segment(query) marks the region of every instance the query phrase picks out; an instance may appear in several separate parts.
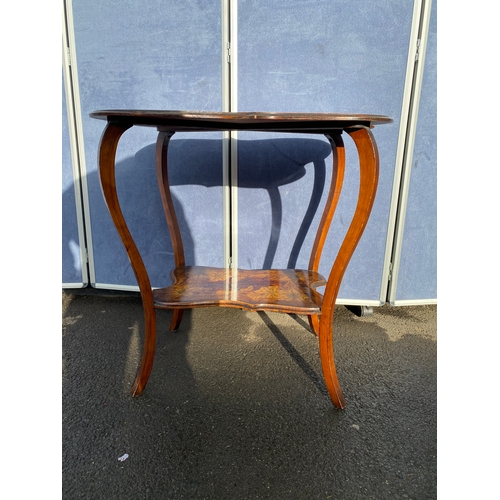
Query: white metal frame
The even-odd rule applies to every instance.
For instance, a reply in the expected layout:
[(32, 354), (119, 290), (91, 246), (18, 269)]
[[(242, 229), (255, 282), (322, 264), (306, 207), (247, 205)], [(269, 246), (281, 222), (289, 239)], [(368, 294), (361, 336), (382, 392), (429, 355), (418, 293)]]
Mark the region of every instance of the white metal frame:
[[(238, 135), (236, 131), (223, 132), (223, 170), (224, 200), (224, 262), (226, 268), (236, 268), (238, 264), (238, 209), (237, 142)], [(237, 92), (238, 86), (237, 77), (238, 73), (237, 68), (237, 0), (222, 0), (222, 108), (226, 112), (237, 111)]]
[(415, 0), (405, 86), (405, 93), (399, 135), (389, 226), (381, 291), (381, 299), (388, 302), (392, 305), (412, 305), (437, 304), (437, 298), (406, 300), (396, 300), (396, 295), (401, 256), (412, 163), (420, 100), (431, 12), (432, 0)]
[(87, 190), (85, 171), (85, 161), (83, 149), (83, 140), (79, 141), (79, 137), (83, 138), (81, 123), (80, 101), (78, 91), (78, 78), (76, 70), (76, 57), (74, 48), (72, 8), (70, 0), (63, 2), (63, 21), (62, 60), (67, 109), (69, 133), (75, 196), (77, 221), (82, 278), (82, 283), (63, 283), (62, 288), (82, 288), (88, 285), (89, 279), (88, 266), (92, 271), (93, 265), (87, 266), (88, 259), (90, 259), (91, 238), (90, 231), (85, 230), (86, 222), (86, 215), (88, 211), (88, 199), (85, 195)]
[(417, 48), (421, 10), (423, 0), (415, 0), (412, 21), (412, 27), (410, 35), (404, 92), (401, 112), (399, 133), (395, 164), (393, 184), (388, 226), (385, 254), (380, 293), (380, 304), (385, 303), (387, 299), (388, 285), (392, 279), (393, 267), (393, 249), (395, 242), (395, 233), (398, 205), (405, 153), (406, 138), (408, 127), (410, 112), (415, 63), (415, 55)]

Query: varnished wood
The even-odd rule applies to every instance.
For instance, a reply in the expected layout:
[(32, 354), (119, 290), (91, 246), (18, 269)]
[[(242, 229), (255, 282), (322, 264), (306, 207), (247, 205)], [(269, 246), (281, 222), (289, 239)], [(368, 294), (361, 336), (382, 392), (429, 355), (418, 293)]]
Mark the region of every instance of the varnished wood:
[[(155, 309), (173, 309), (171, 329), (178, 329), (185, 308), (214, 306), (235, 307), (253, 311), (266, 310), (308, 315), (312, 327), (319, 336), (319, 349), (325, 383), (333, 403), (337, 408), (344, 408), (345, 402), (336, 372), (333, 341), (333, 323), (335, 303), (343, 276), (366, 225), (373, 203), (377, 186), (379, 162), (377, 148), (369, 128), (377, 124), (391, 123), (391, 118), (377, 115), (355, 115), (320, 113), (234, 113), (171, 111), (112, 110), (94, 112), (90, 116), (100, 119), (108, 119), (108, 123), (101, 141), (99, 159), (101, 184), (108, 208), (127, 252), (141, 291), (145, 318), (145, 341), (141, 362), (132, 391), (134, 395), (140, 394), (147, 383), (153, 363), (156, 335), (156, 322)], [(186, 267), (182, 242), (168, 183), (167, 153), (170, 137), (177, 131), (219, 131), (223, 130), (242, 130), (317, 133), (325, 134), (331, 143), (337, 169), (332, 178), (328, 198), (311, 253), (309, 270), (237, 270), (210, 268), (198, 266)], [(114, 171), (116, 148), (121, 135), (133, 125), (158, 127), (159, 133), (156, 150), (157, 156), (157, 173), (164, 210), (172, 241), (176, 268), (172, 273), (173, 285), (152, 291), (146, 269), (125, 222), (118, 201)], [(317, 273), (322, 252), (339, 197), (344, 174), (345, 156), (341, 134), (346, 131), (352, 138), (358, 151), (360, 167), (360, 187), (357, 206), (351, 223), (328, 278), (324, 296), (315, 291), (317, 287), (325, 284), (324, 278)]]
[(101, 186), (108, 209), (121, 239), (124, 245), (139, 286), (142, 300), (144, 313), (145, 335), (143, 350), (140, 366), (131, 391), (134, 396), (140, 395), (145, 387), (151, 372), (154, 358), (156, 338), (156, 315), (150, 281), (145, 266), (125, 221), (120, 207), (116, 188), (115, 165), (116, 150), (120, 137), (132, 125), (109, 123), (102, 136), (99, 151), (99, 170)]
[(307, 133), (322, 133), (334, 130), (340, 130), (359, 125), (370, 127), (378, 124), (391, 123), (391, 119), (385, 116), (365, 114), (311, 113), (277, 113), (255, 112), (213, 112), (191, 111), (141, 110), (104, 110), (91, 113), (91, 117), (119, 123), (129, 123), (134, 125), (151, 126), (170, 131), (214, 131), (237, 130), (272, 131)]
[(189, 308), (219, 306), (239, 308), (252, 311), (265, 310), (299, 314), (320, 313), (321, 303), (321, 295), (316, 292), (315, 288), (326, 284), (326, 280), (318, 273), (306, 270), (253, 270), (231, 269), (197, 266), (177, 267), (172, 273), (173, 284), (169, 287), (153, 290), (155, 308), (169, 309), (174, 308)]
[(177, 331), (180, 326), (183, 317), (184, 311), (184, 309), (174, 309), (173, 312), (172, 318), (169, 329), (174, 332)]
[(357, 206), (352, 220), (334, 263), (328, 279), (322, 304), (319, 331), (320, 356), (325, 382), (331, 398), (335, 406), (345, 408), (345, 400), (339, 383), (334, 360), (333, 325), (335, 303), (344, 273), (364, 230), (372, 208), (375, 197), (378, 182), (379, 164), (378, 150), (370, 130), (363, 128), (346, 130), (354, 141), (359, 155), (360, 173), (360, 185)]
[(173, 247), (175, 267), (185, 266), (184, 249), (180, 230), (170, 190), (168, 175), (168, 146), (173, 133), (171, 132), (159, 132), (156, 147), (156, 160), (157, 178), (163, 207)]
[[(341, 135), (337, 133), (330, 133), (325, 135), (331, 144), (333, 156), (333, 167), (328, 197), (325, 206), (320, 223), (318, 227), (314, 243), (311, 252), (309, 264), (309, 269), (318, 272), (321, 257), (331, 223), (333, 219), (341, 192), (343, 183), (345, 168), (345, 150), (343, 141)], [(308, 318), (310, 326), (316, 335), (319, 335), (319, 317), (311, 314)]]
[[(168, 176), (168, 147), (172, 136), (175, 132), (164, 132), (160, 131), (158, 135), (156, 146), (156, 167), (158, 184), (167, 223), (171, 239), (173, 249), (175, 266), (177, 267), (185, 265), (185, 257), (183, 244), (180, 230), (171, 194)], [(175, 310), (170, 325), (170, 331), (177, 331), (180, 325), (183, 315), (183, 310)]]
[(329, 192), (322, 217), (318, 227), (309, 262), (309, 270), (318, 271), (322, 252), (325, 244), (328, 233), (341, 193), (343, 183), (345, 168), (345, 150), (343, 141), (341, 135), (337, 134), (325, 134), (332, 147), (333, 159), (333, 168)]

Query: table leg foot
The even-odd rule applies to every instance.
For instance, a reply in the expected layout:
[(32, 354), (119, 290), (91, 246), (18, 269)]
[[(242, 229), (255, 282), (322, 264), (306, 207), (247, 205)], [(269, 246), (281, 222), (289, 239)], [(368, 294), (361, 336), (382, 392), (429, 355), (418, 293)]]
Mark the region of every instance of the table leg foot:
[(331, 322), (326, 322), (320, 323), (319, 342), (320, 356), (325, 383), (331, 399), (334, 405), (335, 406), (340, 409), (344, 409), (346, 405), (342, 391), (338, 380), (334, 358), (333, 339), (333, 317)]
[(141, 361), (131, 392), (132, 396), (137, 396), (141, 395), (147, 384), (152, 368), (154, 359), (156, 343), (156, 314), (154, 309), (152, 308), (145, 307), (145, 332), (144, 343)]
[(173, 316), (170, 325), (170, 331), (174, 331), (173, 332), (177, 331), (179, 327), (183, 317), (184, 309), (174, 309), (173, 312)]
[(378, 182), (379, 162), (378, 151), (373, 137), (369, 129), (364, 127), (346, 130), (354, 142), (358, 152), (360, 171), (360, 183), (357, 206), (352, 220), (341, 246), (329, 276), (322, 302), (319, 337), (321, 362), (326, 385), (333, 403), (338, 408), (344, 408), (345, 404), (338, 380), (334, 360), (333, 337), (333, 324), (336, 299), (338, 294), (344, 273), (362, 235), (370, 214), (375, 197)]

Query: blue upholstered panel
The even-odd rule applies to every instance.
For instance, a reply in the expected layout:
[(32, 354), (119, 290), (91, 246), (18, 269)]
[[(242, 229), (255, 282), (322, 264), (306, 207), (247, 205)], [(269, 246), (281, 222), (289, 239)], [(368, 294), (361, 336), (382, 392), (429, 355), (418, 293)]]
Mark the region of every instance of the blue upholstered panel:
[(437, 104), (436, 100), (437, 90), (437, 31), (436, 0), (432, 4), (431, 17), (425, 62), (422, 89), (412, 167), (398, 280), (395, 300), (425, 300), (437, 298), (437, 142)]
[[(338, 297), (344, 299), (379, 300), (401, 109), (413, 8), (413, 0), (366, 1), (312, 0), (306, 2), (295, 0), (238, 0), (239, 57), (238, 110), (338, 112), (386, 114), (394, 119), (394, 124), (375, 127), (374, 132), (379, 148), (381, 163), (379, 190), (370, 221), (348, 269)], [(311, 136), (302, 143), (304, 150), (298, 150), (287, 135), (275, 136), (275, 141), (263, 140), (261, 156), (266, 159), (270, 174), (263, 170), (252, 190), (242, 181), (239, 196), (239, 267), (307, 267), (310, 248), (325, 199), (332, 166), (332, 155), (325, 157), (326, 140)], [(341, 239), (346, 231), (355, 207), (359, 177), (357, 171), (357, 156), (351, 140), (346, 136), (347, 167), (343, 193), (320, 266), (320, 272), (328, 275)], [(242, 147), (239, 154), (240, 177), (247, 178), (254, 162), (251, 158), (246, 158), (248, 148)], [(266, 186), (269, 174), (276, 182), (271, 192)], [(241, 140), (248, 140), (251, 134), (240, 134)], [(276, 174), (275, 169), (283, 169), (283, 175)], [(295, 167), (293, 175), (287, 174)]]
[[(220, 110), (222, 101), (221, 82), (221, 2), (130, 0), (111, 1), (87, 0), (73, 0), (73, 7), (87, 174), (88, 178), (92, 241), (97, 284), (135, 285), (136, 281), (125, 253), (105, 206), (97, 176), (97, 158), (98, 144), (106, 122), (88, 118), (90, 112), (100, 109), (183, 109)], [(173, 187), (172, 191), (178, 211), (188, 264), (222, 265), (223, 255), (222, 186), (222, 153), (219, 134), (176, 135), (171, 142), (170, 166)], [(153, 286), (163, 286), (170, 283), (169, 273), (173, 266), (173, 254), (156, 181), (154, 158), (155, 129), (134, 128), (123, 135), (117, 154), (117, 184), (126, 219), (145, 261)], [(202, 153), (199, 141), (209, 141), (209, 153)], [(193, 168), (200, 174), (197, 178), (191, 173)]]

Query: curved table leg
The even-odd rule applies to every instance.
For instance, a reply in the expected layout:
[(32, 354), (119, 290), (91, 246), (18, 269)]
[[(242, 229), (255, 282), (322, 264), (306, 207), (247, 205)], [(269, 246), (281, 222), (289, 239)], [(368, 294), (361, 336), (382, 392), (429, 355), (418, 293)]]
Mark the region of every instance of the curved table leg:
[[(170, 140), (174, 133), (170, 131), (160, 131), (158, 135), (156, 146), (156, 162), (157, 178), (164, 211), (173, 247), (175, 267), (185, 266), (185, 259), (182, 238), (170, 190), (168, 175), (168, 148)], [(183, 315), (183, 309), (174, 309), (170, 327), (170, 331), (175, 331), (179, 328)]]
[(332, 401), (335, 406), (341, 409), (345, 408), (345, 402), (337, 376), (334, 358), (333, 335), (333, 324), (335, 303), (342, 279), (348, 264), (362, 235), (368, 220), (374, 201), (378, 182), (379, 166), (379, 160), (377, 147), (370, 130), (365, 127), (346, 130), (354, 141), (358, 152), (360, 171), (360, 184), (358, 200), (354, 215), (329, 276), (322, 305), (319, 328), (320, 355), (325, 382)]
[(107, 206), (129, 258), (139, 286), (143, 305), (145, 325), (145, 334), (143, 350), (141, 361), (132, 390), (132, 396), (140, 395), (145, 387), (151, 372), (155, 353), (156, 335), (156, 316), (152, 291), (149, 278), (144, 264), (124, 219), (119, 203), (116, 188), (115, 165), (116, 150), (120, 137), (131, 126), (108, 123), (102, 136), (99, 151), (99, 170), (101, 186)]
[(170, 325), (170, 331), (176, 332), (178, 329), (182, 320), (184, 312), (184, 309), (174, 309), (172, 319)]
[[(337, 168), (335, 172), (332, 170), (331, 181), (328, 196), (320, 223), (318, 227), (309, 262), (309, 270), (318, 272), (322, 252), (328, 233), (340, 196), (344, 177), (345, 165), (345, 152), (343, 140), (339, 133), (325, 134), (331, 145), (333, 156), (332, 166)], [(316, 315), (309, 315), (308, 319), (311, 328), (318, 337), (319, 334), (319, 317)]]

